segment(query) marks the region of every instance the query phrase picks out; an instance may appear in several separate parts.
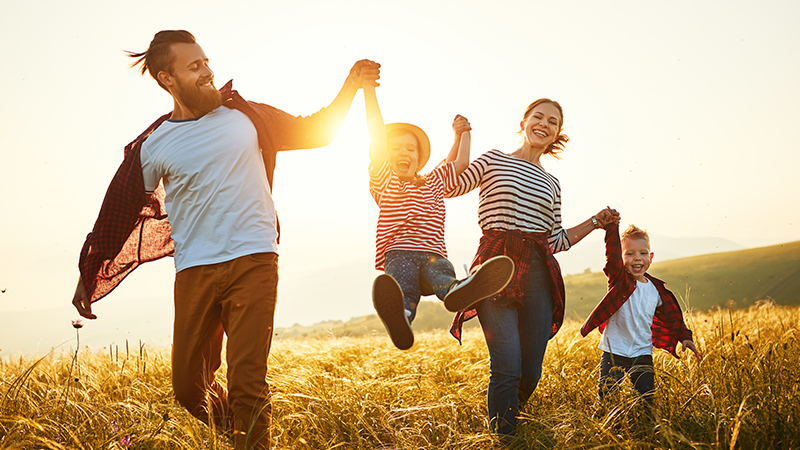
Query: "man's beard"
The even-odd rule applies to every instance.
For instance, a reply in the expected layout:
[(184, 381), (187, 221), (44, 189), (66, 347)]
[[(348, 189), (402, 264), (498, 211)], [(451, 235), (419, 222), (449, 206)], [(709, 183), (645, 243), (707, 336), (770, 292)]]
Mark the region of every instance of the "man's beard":
[(196, 112), (200, 116), (204, 115), (222, 105), (221, 93), (215, 88), (212, 80), (211, 85), (214, 89), (202, 89), (195, 84), (185, 84), (178, 78), (178, 84), (180, 88), (179, 98), (184, 105), (191, 110)]

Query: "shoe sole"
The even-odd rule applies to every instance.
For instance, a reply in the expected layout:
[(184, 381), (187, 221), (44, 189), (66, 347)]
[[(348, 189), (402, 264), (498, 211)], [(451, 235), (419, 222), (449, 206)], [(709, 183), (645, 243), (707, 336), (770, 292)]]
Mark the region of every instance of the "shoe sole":
[(414, 336), (406, 316), (402, 289), (394, 278), (387, 274), (381, 274), (374, 280), (372, 293), (373, 304), (378, 316), (383, 323), (392, 341), (397, 348), (404, 350), (411, 348), (414, 342)]
[(457, 312), (468, 308), (479, 301), (494, 296), (503, 290), (512, 279), (514, 272), (514, 262), (508, 256), (498, 256), (488, 260), (480, 266), (470, 281), (457, 289), (447, 294), (444, 301), (446, 309), (451, 312)]

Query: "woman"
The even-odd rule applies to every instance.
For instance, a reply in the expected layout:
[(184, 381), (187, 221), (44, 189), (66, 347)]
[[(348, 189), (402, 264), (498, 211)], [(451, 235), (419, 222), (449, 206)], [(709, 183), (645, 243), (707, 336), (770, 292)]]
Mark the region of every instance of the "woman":
[(561, 194), (559, 181), (543, 169), (540, 162), (542, 155), (557, 156), (569, 138), (562, 133), (563, 113), (560, 104), (549, 99), (539, 99), (528, 106), (520, 123), (522, 145), (510, 155), (494, 149), (475, 159), (459, 177), (459, 184), (448, 196), (460, 196), (480, 186), (478, 216), (483, 233), (472, 270), (493, 256), (506, 255), (513, 259), (517, 270), (514, 277), (504, 291), (490, 300), (481, 302), (473, 309), (459, 312), (450, 331), (460, 341), (462, 323), (477, 315), (482, 326), (490, 356), (490, 378), (487, 403), (492, 431), (504, 436), (516, 435), (516, 418), (519, 405), (527, 401), (535, 389), (541, 376), (543, 360), (548, 340), (556, 334), (562, 324), (564, 315), (564, 284), (554, 253), (567, 250), (595, 229), (620, 218), (615, 210), (605, 209), (574, 227), (566, 230), (561, 227)]

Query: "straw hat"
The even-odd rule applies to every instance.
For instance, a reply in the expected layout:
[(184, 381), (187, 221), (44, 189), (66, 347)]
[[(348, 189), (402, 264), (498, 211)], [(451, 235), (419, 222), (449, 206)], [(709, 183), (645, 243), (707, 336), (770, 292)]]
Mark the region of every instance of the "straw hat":
[(428, 160), (430, 155), (430, 140), (422, 129), (414, 125), (406, 123), (390, 123), (385, 126), (387, 135), (392, 132), (401, 130), (410, 133), (415, 136), (418, 142), (418, 170), (420, 170), (424, 167)]

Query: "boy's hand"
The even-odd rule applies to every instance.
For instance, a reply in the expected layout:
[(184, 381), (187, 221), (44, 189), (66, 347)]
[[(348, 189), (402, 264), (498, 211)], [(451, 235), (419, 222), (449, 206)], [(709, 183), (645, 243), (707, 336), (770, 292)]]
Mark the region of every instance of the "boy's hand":
[(348, 83), (352, 84), (357, 88), (361, 88), (368, 85), (376, 87), (380, 85), (378, 81), (380, 78), (380, 64), (370, 60), (365, 59), (356, 62), (351, 69), (347, 79)]
[(614, 209), (608, 207), (602, 210), (595, 216), (600, 226), (604, 228), (608, 223), (613, 223), (620, 224), (620, 214)]
[(471, 131), (471, 127), (466, 117), (460, 115), (456, 115), (453, 122), (453, 129), (456, 137), (458, 137), (464, 132)]
[(691, 350), (695, 355), (695, 356), (698, 361), (702, 360), (702, 356), (698, 350), (697, 349), (692, 340), (686, 339), (688, 340), (684, 340), (680, 343), (682, 344), (682, 348), (681, 353), (684, 353), (687, 348)]

